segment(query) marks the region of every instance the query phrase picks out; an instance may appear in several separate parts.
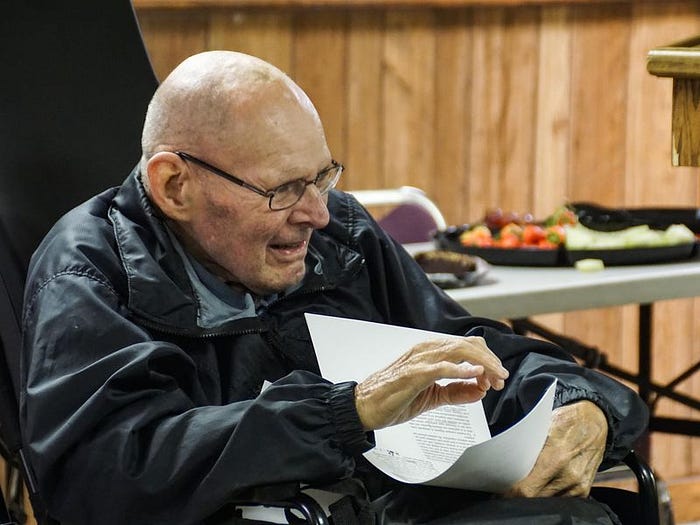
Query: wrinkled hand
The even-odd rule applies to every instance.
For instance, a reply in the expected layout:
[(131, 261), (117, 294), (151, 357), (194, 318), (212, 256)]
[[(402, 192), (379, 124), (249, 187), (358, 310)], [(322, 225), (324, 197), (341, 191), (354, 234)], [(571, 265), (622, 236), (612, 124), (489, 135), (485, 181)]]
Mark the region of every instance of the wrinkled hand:
[(608, 427), (606, 417), (596, 405), (589, 401), (579, 401), (556, 409), (553, 413), (553, 419), (546, 442), (530, 474), (514, 486), (505, 496), (518, 497), (576, 496), (583, 497), (588, 495), (596, 473), (604, 456)]
[[(355, 401), (358, 414), (365, 430), (374, 430), (406, 421), (428, 410), (444, 405), (472, 402), (482, 399), (490, 387), (501, 391), (509, 374), (481, 337), (465, 337), (431, 341), (416, 345), (390, 365), (367, 378), (355, 387)], [(442, 386), (435, 382), (442, 379), (458, 379), (465, 380), (473, 378), (477, 381), (455, 381)]]

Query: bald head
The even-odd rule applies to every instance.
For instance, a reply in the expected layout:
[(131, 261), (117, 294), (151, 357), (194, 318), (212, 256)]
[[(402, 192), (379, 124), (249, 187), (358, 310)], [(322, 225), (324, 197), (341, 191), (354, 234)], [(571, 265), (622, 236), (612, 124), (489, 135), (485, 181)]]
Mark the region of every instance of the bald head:
[(247, 155), (259, 155), (260, 143), (270, 142), (263, 138), (264, 134), (283, 124), (281, 114), (296, 114), (312, 121), (322, 131), (319, 117), (309, 98), (287, 75), (267, 62), (249, 55), (228, 51), (211, 51), (192, 56), (183, 62), (161, 83), (148, 108), (142, 136), (143, 163), (159, 151), (194, 150), (206, 155), (235, 147), (242, 163)]

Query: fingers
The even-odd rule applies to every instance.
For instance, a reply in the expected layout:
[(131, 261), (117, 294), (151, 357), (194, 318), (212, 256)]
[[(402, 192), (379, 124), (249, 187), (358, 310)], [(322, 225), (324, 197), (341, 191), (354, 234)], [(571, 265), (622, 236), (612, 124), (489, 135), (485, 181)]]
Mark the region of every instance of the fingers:
[(492, 388), (496, 390), (502, 390), (509, 373), (502, 365), (500, 360), (488, 347), (483, 339), (479, 337), (467, 337), (460, 340), (452, 341), (442, 349), (450, 354), (442, 357), (447, 360), (451, 358), (465, 359), (457, 365), (468, 370), (470, 366), (480, 366), (483, 368), (481, 373), (473, 375), (481, 389), (485, 392)]
[(472, 382), (460, 381), (450, 383), (444, 386), (439, 387), (440, 400), (437, 406), (459, 404), (476, 402), (482, 399), (486, 395), (488, 388), (481, 387), (478, 382)]
[(541, 497), (566, 496), (587, 497), (594, 480), (595, 471), (582, 472), (575, 468), (571, 469), (567, 468), (566, 464), (562, 464), (560, 469), (553, 469), (548, 474), (541, 470), (533, 472), (510, 489), (504, 496), (509, 497)]
[(545, 484), (532, 483), (531, 479), (526, 483), (520, 483), (511, 489), (508, 493), (504, 494), (505, 498), (524, 497), (528, 498), (539, 497), (587, 497), (590, 491), (590, 484), (584, 483), (565, 483), (565, 480), (550, 480)]
[(464, 337), (429, 341), (416, 345), (389, 367), (407, 379), (408, 386), (421, 390), (441, 380), (470, 380), (475, 379), (479, 388), (485, 392), (491, 388), (501, 390), (504, 386), (509, 373), (502, 365), (499, 359), (488, 347), (482, 337)]
[[(425, 363), (444, 366), (438, 370), (447, 378), (466, 378), (471, 370), (469, 365), (482, 366), (484, 375), (488, 378), (494, 388), (503, 388), (503, 383), (510, 373), (502, 365), (500, 360), (488, 347), (484, 339), (480, 337), (465, 337), (430, 341), (414, 346), (409, 352), (413, 357), (419, 359)], [(460, 365), (456, 368), (452, 368), (452, 365)]]
[[(416, 345), (389, 366), (373, 374), (355, 387), (355, 399), (357, 412), (365, 429), (371, 430), (405, 421), (425, 411), (442, 405), (471, 402), (481, 399), (490, 388), (501, 390), (509, 374), (498, 358), (488, 347), (482, 337), (465, 337), (461, 338), (448, 338), (426, 342)], [(442, 380), (453, 380), (447, 384), (437, 383)]]
[(559, 496), (587, 496), (589, 492), (604, 454), (607, 432), (607, 421), (601, 410), (590, 401), (581, 401), (557, 408), (554, 412), (547, 440), (531, 472), (508, 492), (506, 496), (536, 497)]

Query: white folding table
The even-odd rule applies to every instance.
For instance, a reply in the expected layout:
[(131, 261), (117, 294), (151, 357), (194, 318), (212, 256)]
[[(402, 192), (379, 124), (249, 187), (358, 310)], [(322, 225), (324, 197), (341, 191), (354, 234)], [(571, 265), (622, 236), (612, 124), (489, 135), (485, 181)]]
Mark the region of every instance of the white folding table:
[(493, 318), (516, 318), (542, 314), (630, 304), (650, 304), (659, 300), (694, 297), (700, 295), (700, 258), (681, 262), (609, 267), (597, 272), (581, 272), (572, 267), (525, 267), (491, 266), (482, 283), (476, 286), (449, 290), (449, 294), (473, 314)]

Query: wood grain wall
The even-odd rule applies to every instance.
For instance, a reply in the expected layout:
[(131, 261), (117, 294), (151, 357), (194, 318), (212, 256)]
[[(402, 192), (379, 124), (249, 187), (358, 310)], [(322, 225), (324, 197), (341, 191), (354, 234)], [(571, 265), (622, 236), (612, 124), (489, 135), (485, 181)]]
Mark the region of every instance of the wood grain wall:
[[(479, 218), (488, 208), (499, 207), (543, 217), (566, 200), (589, 200), (612, 206), (659, 205), (700, 205), (700, 172), (696, 169), (671, 167), (671, 80), (648, 75), (645, 66), (647, 50), (700, 33), (700, 1), (663, 1), (490, 7), (334, 8), (269, 7), (265, 8), (152, 9), (135, 6), (154, 66), (161, 79), (184, 57), (202, 50), (224, 48), (256, 54), (288, 72), (310, 95), (322, 116), (333, 155), (348, 166), (341, 185), (346, 189), (391, 187), (406, 184), (422, 187), (441, 207), (450, 223), (463, 223)], [(614, 363), (636, 370), (637, 309), (632, 306), (541, 317), (541, 322), (603, 349)], [(655, 380), (666, 383), (700, 355), (699, 300), (674, 300), (656, 304), (653, 343)], [(694, 438), (656, 434), (652, 438), (652, 462), (667, 480), (700, 473), (700, 443)], [(657, 412), (666, 415), (692, 415), (662, 400)], [(691, 379), (680, 385), (683, 392), (700, 394), (700, 379)]]

